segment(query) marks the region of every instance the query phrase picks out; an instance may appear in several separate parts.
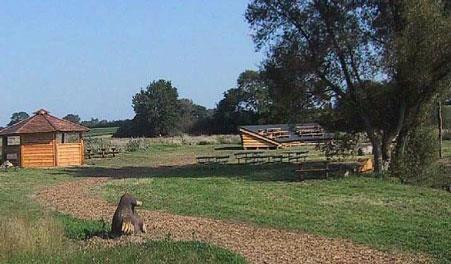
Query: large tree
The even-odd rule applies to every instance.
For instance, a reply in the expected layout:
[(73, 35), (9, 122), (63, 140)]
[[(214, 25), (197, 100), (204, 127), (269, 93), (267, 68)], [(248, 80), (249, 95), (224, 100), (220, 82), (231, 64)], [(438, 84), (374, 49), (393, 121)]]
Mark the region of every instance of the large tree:
[(133, 97), (132, 104), (136, 115), (134, 119), (135, 125), (135, 132), (137, 136), (163, 136), (176, 134), (179, 120), (178, 115), (178, 95), (177, 88), (173, 87), (170, 81), (162, 80), (158, 80), (150, 83), (145, 90), (142, 90)]
[(192, 100), (183, 98), (178, 100), (178, 114), (179, 118), (178, 127), (179, 130), (185, 133), (197, 133), (196, 129), (197, 124), (208, 117), (208, 111), (206, 107), (195, 104)]
[[(265, 63), (268, 68), (290, 73), (289, 88), (310, 96), (301, 96), (300, 100), (323, 102), (340, 103), (351, 109), (359, 118), (353, 122), (361, 122), (373, 146), (376, 171), (382, 171), (391, 162), (392, 140), (397, 139), (396, 150), (401, 151), (410, 130), (418, 125), (426, 108), (441, 90), (449, 89), (450, 81), (451, 45), (451, 28), (450, 17), (442, 2), (437, 0), (398, 1), (364, 0), (255, 0), (250, 3), (246, 12), (246, 18), (254, 32), (254, 38), (257, 48), (267, 50), (269, 56)], [(367, 104), (377, 97), (379, 101), (389, 95), (388, 105), (379, 104), (378, 114), (374, 115), (374, 110)], [(385, 91), (380, 92), (377, 87)]]
[(250, 70), (246, 70), (240, 74), (237, 80), (237, 86), (228, 90), (224, 93), (224, 97), (217, 105), (213, 117), (214, 126), (213, 128), (213, 132), (218, 133), (235, 133), (238, 126), (270, 122), (271, 117), (272, 99), (271, 101), (269, 90), (263, 77), (260, 72)]
[(13, 113), (8, 124), (8, 126), (11, 126), (19, 122), (28, 118), (29, 118), (29, 115), (25, 112), (17, 112)]

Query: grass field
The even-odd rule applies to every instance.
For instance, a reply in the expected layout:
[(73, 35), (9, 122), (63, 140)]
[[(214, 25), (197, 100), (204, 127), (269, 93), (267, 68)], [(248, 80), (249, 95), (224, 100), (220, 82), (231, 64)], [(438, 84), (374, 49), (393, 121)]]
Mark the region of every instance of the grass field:
[(108, 127), (104, 128), (91, 128), (89, 132), (84, 136), (88, 137), (111, 137), (117, 131), (118, 127)]
[[(112, 249), (84, 249), (78, 241), (99, 232), (106, 232), (105, 228), (100, 222), (75, 219), (69, 216), (48, 212), (31, 201), (31, 194), (43, 187), (81, 177), (103, 176), (128, 177), (119, 181), (108, 181), (106, 186), (93, 188), (93, 192), (100, 193), (109, 201), (116, 202), (118, 197), (127, 190), (144, 201), (145, 209), (164, 211), (184, 215), (200, 216), (231, 221), (244, 222), (259, 226), (267, 226), (281, 229), (300, 230), (328, 237), (344, 238), (379, 249), (394, 251), (404, 251), (428, 254), (441, 263), (449, 263), (451, 256), (448, 250), (451, 246), (451, 195), (443, 190), (399, 184), (397, 180), (366, 177), (340, 177), (327, 180), (311, 180), (299, 183), (290, 165), (266, 165), (252, 166), (244, 165), (204, 166), (193, 165), (196, 155), (231, 154), (237, 151), (233, 145), (172, 145), (154, 144), (147, 150), (119, 154), (118, 158), (89, 160), (89, 166), (81, 168), (45, 170), (25, 170), (0, 172), (0, 211), (0, 235), (5, 238), (0, 243), (0, 262), (21, 263), (45, 263), (49, 261), (57, 263), (83, 263), (87, 261), (102, 263), (117, 259), (123, 262), (133, 262), (136, 256), (154, 263), (184, 263), (188, 260), (201, 263), (243, 263), (242, 258), (226, 250), (196, 242), (179, 242), (169, 241), (151, 242), (141, 245), (126, 245)], [(451, 141), (446, 141), (444, 152), (451, 161)]]
[(45, 210), (31, 200), (32, 193), (44, 187), (64, 181), (74, 180), (73, 178), (63, 170), (54, 169), (50, 170), (33, 170), (23, 169), (18, 171), (0, 172), (0, 225), (0, 263), (135, 263), (139, 261), (143, 263), (188, 263), (185, 261), (192, 261), (192, 263), (246, 263), (242, 257), (223, 249), (198, 242), (178, 242), (170, 240), (151, 242), (140, 245), (132, 244), (113, 248), (85, 249), (79, 241), (94, 234), (107, 231), (109, 227), (105, 228), (101, 221), (89, 221), (77, 219)]

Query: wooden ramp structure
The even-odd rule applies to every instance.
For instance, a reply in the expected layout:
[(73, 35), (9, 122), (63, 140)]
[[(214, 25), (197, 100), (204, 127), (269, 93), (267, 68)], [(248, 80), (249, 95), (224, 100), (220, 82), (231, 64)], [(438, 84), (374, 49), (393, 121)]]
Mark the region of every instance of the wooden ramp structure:
[(84, 150), (83, 133), (88, 131), (89, 129), (78, 124), (49, 115), (48, 111), (42, 109), (35, 112), (35, 115), (29, 118), (0, 131), (0, 135), (2, 142), (2, 156), (4, 160), (8, 160), (16, 166), (27, 168), (31, 168), (76, 166), (84, 164)]
[(239, 130), (243, 149), (273, 149), (298, 146), (303, 144), (328, 140), (333, 138), (335, 136), (330, 133), (326, 133), (324, 129), (317, 123), (307, 123), (305, 124), (297, 124), (293, 125), (285, 124), (258, 125), (250, 126), (242, 126)]

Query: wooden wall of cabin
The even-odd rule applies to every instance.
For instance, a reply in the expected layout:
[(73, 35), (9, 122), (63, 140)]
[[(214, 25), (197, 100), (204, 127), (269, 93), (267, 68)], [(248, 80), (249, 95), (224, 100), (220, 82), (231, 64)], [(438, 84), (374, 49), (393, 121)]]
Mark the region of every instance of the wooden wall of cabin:
[(20, 158), (22, 167), (52, 167), (56, 166), (55, 147), (55, 133), (38, 133), (34, 134), (25, 134), (21, 136), (21, 154)]
[(3, 140), (2, 149), (3, 147), (3, 152), (2, 156), (3, 160), (7, 160), (11, 162), (14, 166), (20, 166), (20, 137), (14, 136), (14, 137), (19, 139), (17, 145), (8, 145), (8, 137), (4, 136), (2, 140)]
[(79, 139), (75, 138), (73, 143), (64, 142), (64, 136), (57, 137), (56, 133), (50, 132), (52, 133), (45, 133), (25, 134), (21, 135), (19, 145), (7, 146), (7, 136), (3, 137), (2, 151), (5, 160), (8, 155), (11, 157), (16, 156), (16, 158), (8, 160), (16, 166), (19, 166), (29, 168), (46, 167), (82, 165), (84, 162), (84, 146), (81, 134), (75, 133), (69, 133), (72, 135), (77, 134)]
[(243, 132), (241, 133), (241, 137), (243, 149), (261, 149), (276, 148), (277, 146), (275, 145), (258, 138)]
[(83, 161), (83, 156), (82, 152), (83, 152), (81, 143), (66, 143), (64, 144), (57, 144), (57, 165), (60, 166), (73, 166), (82, 165)]
[(5, 137), (0, 137), (1, 146), (0, 148), (0, 152), (1, 158), (0, 156), (0, 161), (3, 162), (5, 161), (5, 145), (6, 147)]

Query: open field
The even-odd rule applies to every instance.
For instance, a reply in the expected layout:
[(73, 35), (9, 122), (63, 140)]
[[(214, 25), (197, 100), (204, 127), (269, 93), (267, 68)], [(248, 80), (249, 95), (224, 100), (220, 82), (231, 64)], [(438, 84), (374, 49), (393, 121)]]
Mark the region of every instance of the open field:
[[(89, 166), (80, 168), (0, 172), (0, 209), (5, 217), (14, 214), (17, 232), (11, 233), (11, 221), (2, 217), (0, 231), (6, 239), (0, 246), (0, 260), (26, 263), (32, 260), (36, 262), (65, 262), (82, 263), (89, 259), (105, 263), (111, 254), (121, 261), (132, 261), (138, 252), (150, 252), (139, 257), (157, 263), (185, 263), (187, 258), (202, 263), (243, 263), (242, 257), (223, 249), (198, 242), (178, 242), (169, 240), (142, 244), (122, 244), (113, 248), (85, 248), (82, 239), (108, 230), (101, 222), (82, 220), (49, 211), (33, 202), (33, 193), (53, 185), (91, 177), (98, 177), (105, 180), (104, 184), (91, 186), (90, 192), (114, 204), (120, 195), (127, 190), (144, 201), (144, 209), (177, 215), (200, 217), (207, 219), (219, 219), (228, 223), (241, 223), (258, 228), (268, 228), (305, 232), (324, 237), (343, 238), (358, 244), (389, 252), (405, 252), (430, 255), (439, 263), (450, 262), (451, 228), (449, 217), (451, 210), (451, 194), (441, 190), (399, 184), (396, 180), (354, 176), (327, 180), (314, 180), (298, 182), (292, 166), (284, 164), (262, 165), (243, 165), (199, 166), (194, 164), (196, 155), (231, 154), (238, 150), (232, 145), (212, 145), (152, 144), (149, 149), (123, 153), (118, 158), (89, 160)], [(444, 154), (451, 160), (451, 142), (446, 141)], [(30, 243), (30, 235), (41, 242), (39, 247), (36, 243)], [(117, 177), (121, 180), (111, 180), (104, 177)], [(314, 152), (314, 158), (319, 158), (319, 153)]]
[(107, 127), (105, 128), (91, 128), (90, 130), (85, 136), (89, 138), (90, 137), (111, 137), (118, 129), (118, 127)]

